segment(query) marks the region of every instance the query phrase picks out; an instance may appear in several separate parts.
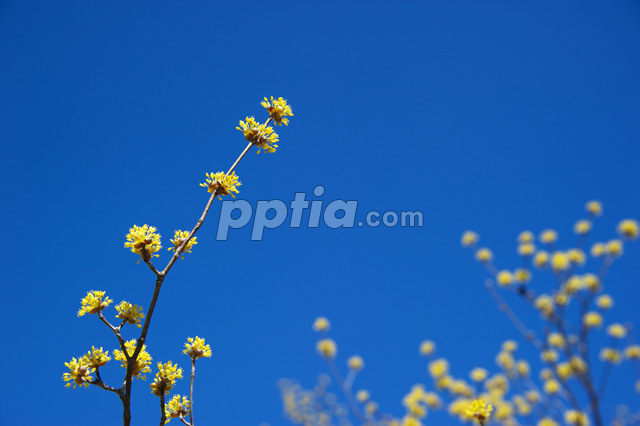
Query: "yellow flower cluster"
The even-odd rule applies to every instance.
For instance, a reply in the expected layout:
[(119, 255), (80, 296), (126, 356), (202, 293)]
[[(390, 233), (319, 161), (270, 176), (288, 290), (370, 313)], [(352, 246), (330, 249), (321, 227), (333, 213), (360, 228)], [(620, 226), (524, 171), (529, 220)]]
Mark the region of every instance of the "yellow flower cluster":
[(168, 363), (163, 364), (159, 362), (157, 365), (158, 371), (155, 376), (154, 381), (150, 385), (153, 394), (160, 397), (163, 393), (168, 394), (175, 384), (177, 379), (182, 378), (182, 370), (177, 364), (173, 365), (171, 361), (166, 362)]
[(97, 349), (92, 345), (92, 349), (83, 357), (92, 368), (97, 368), (105, 366), (111, 359), (108, 355), (108, 351), (103, 351), (102, 347)]
[(182, 397), (178, 394), (173, 396), (171, 400), (165, 405), (165, 414), (167, 419), (167, 423), (173, 418), (185, 417), (189, 413), (190, 405), (190, 401), (186, 397)]
[(278, 147), (277, 142), (280, 140), (278, 135), (271, 126), (257, 122), (254, 117), (246, 117), (246, 121), (240, 120), (239, 125), (236, 129), (242, 131), (246, 140), (259, 147), (258, 152), (259, 153), (261, 147), (265, 152), (274, 153)]
[(286, 100), (281, 97), (274, 100), (274, 96), (270, 96), (270, 100), (265, 97), (261, 104), (269, 113), (271, 118), (279, 125), (288, 125), (288, 121), (287, 116), (293, 116), (292, 110), (290, 105), (288, 105)]
[(329, 338), (325, 338), (317, 342), (316, 348), (319, 354), (325, 358), (330, 359), (335, 358), (337, 351), (337, 347), (336, 342)]
[(187, 355), (194, 360), (200, 358), (207, 357), (211, 357), (212, 353), (211, 350), (210, 345), (206, 344), (205, 339), (197, 336), (194, 338), (188, 338), (183, 353)]
[(78, 317), (83, 316), (86, 314), (94, 314), (100, 312), (113, 302), (109, 297), (105, 297), (106, 291), (92, 291), (94, 290), (88, 292), (86, 296), (81, 300), (81, 307), (78, 313)]
[(364, 367), (364, 363), (363, 359), (359, 356), (355, 355), (350, 357), (347, 361), (347, 365), (349, 369), (355, 371), (359, 371), (363, 369)]
[(133, 305), (126, 301), (122, 301), (121, 303), (115, 306), (115, 307), (118, 312), (117, 318), (121, 319), (123, 323), (127, 323), (133, 325), (137, 325), (138, 329), (142, 327), (141, 322), (142, 318), (144, 318), (144, 314), (141, 307), (137, 305)]
[[(174, 238), (170, 240), (174, 246), (169, 248), (168, 250), (177, 251), (180, 246), (189, 238), (190, 233), (189, 231), (175, 230), (174, 233)], [(184, 259), (184, 253), (191, 253), (193, 246), (197, 244), (197, 237), (190, 238), (182, 253), (182, 259)]]
[(65, 363), (65, 365), (70, 371), (63, 374), (63, 380), (67, 382), (65, 386), (74, 388), (77, 386), (83, 387), (88, 387), (93, 378), (90, 374), (94, 372), (95, 368), (91, 367), (88, 359), (84, 356), (77, 359), (73, 358), (69, 363)]
[(238, 181), (238, 177), (233, 171), (229, 176), (222, 172), (216, 173), (206, 173), (206, 183), (200, 183), (200, 186), (209, 188), (207, 192), (212, 193), (216, 192), (218, 196), (231, 195), (234, 199), (235, 197), (234, 193), (239, 193), (237, 188), (242, 183)]
[[(132, 375), (138, 379), (142, 378), (143, 380), (147, 377), (142, 373), (147, 373), (151, 371), (149, 366), (151, 363), (152, 359), (150, 355), (146, 350), (146, 345), (143, 345), (135, 363)], [(125, 342), (125, 348), (129, 357), (132, 357), (137, 347), (137, 343), (135, 338)], [(116, 349), (114, 352), (114, 359), (122, 362), (121, 366), (127, 369), (127, 360), (125, 354), (120, 350)]]
[(477, 399), (472, 401), (466, 411), (467, 416), (476, 418), (482, 424), (487, 420), (488, 420), (493, 410), (493, 406), (484, 402), (485, 401), (481, 399)]
[(319, 332), (326, 332), (330, 330), (330, 324), (327, 318), (323, 317), (319, 317), (315, 319), (315, 320), (312, 327), (314, 331)]
[(127, 242), (124, 243), (125, 248), (130, 248), (132, 252), (141, 256), (142, 260), (148, 261), (153, 257), (160, 257), (156, 254), (162, 247), (160, 241), (161, 236), (155, 231), (157, 231), (155, 227), (146, 224), (141, 227), (134, 225), (126, 236)]

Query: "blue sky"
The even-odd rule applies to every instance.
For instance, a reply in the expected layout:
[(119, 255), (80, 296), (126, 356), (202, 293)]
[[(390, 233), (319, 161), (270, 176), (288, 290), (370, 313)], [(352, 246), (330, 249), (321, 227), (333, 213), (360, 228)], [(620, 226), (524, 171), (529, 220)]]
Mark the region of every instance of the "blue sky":
[[(148, 307), (154, 278), (122, 244), (130, 226), (149, 223), (161, 231), (165, 248), (175, 228), (192, 228), (207, 200), (203, 173), (226, 170), (245, 145), (236, 121), (264, 113), (258, 102), (265, 96), (285, 96), (294, 108), (290, 127), (279, 129), (281, 144), (275, 155), (249, 154), (236, 170), (243, 184), (239, 197), (255, 205), (256, 200), (292, 200), (296, 192), (306, 192), (307, 199), (358, 200), (358, 218), (370, 210), (421, 210), (425, 216), (423, 228), (268, 229), (262, 242), (250, 242), (250, 229), (232, 231), (227, 242), (215, 241), (220, 204), (215, 203), (193, 253), (178, 263), (165, 282), (148, 339), (153, 359), (188, 365), (180, 350), (187, 336), (205, 336), (215, 355), (199, 364), (196, 391), (200, 424), (233, 425), (284, 424), (276, 383), (279, 377), (296, 377), (308, 387), (323, 370), (310, 326), (316, 315), (329, 316), (339, 345), (339, 363), (358, 352), (367, 364), (356, 386), (367, 387), (384, 410), (401, 416), (401, 398), (415, 382), (428, 382), (424, 361), (416, 352), (421, 339), (432, 338), (460, 377), (477, 365), (491, 366), (501, 341), (519, 336), (497, 310), (481, 284), (487, 275), (458, 244), (462, 231), (473, 228), (496, 253), (498, 267), (516, 268), (515, 237), (524, 229), (557, 228), (563, 248), (573, 244), (572, 225), (589, 199), (601, 199), (606, 212), (594, 229), (594, 239), (611, 239), (619, 219), (640, 216), (638, 156), (640, 125), (640, 5), (637, 1), (457, 1), (379, 2), (174, 3), (170, 2), (0, 2), (0, 109), (2, 221), (7, 231), (1, 252), (4, 289), (1, 332), (5, 385), (0, 395), (0, 424), (76, 424), (91, 418), (94, 425), (116, 425), (121, 417), (119, 399), (98, 389), (68, 390), (62, 384), (63, 363), (95, 346), (115, 349), (115, 340), (94, 317), (76, 318), (80, 300), (88, 290), (104, 290), (117, 302), (123, 299)], [(606, 287), (617, 300), (610, 320), (639, 322), (637, 306), (640, 248), (632, 244), (612, 270)], [(604, 411), (608, 419), (618, 401), (638, 406), (628, 363), (615, 370)], [(156, 422), (157, 400), (149, 393), (148, 382), (135, 383), (134, 424)], [(115, 384), (122, 373), (114, 363), (104, 375)], [(543, 289), (550, 277), (538, 272), (532, 285)], [(523, 315), (532, 325), (541, 325), (535, 312)], [(322, 198), (311, 195), (317, 184), (326, 187)], [(433, 414), (431, 424), (453, 422)], [(187, 392), (186, 380), (176, 390)]]

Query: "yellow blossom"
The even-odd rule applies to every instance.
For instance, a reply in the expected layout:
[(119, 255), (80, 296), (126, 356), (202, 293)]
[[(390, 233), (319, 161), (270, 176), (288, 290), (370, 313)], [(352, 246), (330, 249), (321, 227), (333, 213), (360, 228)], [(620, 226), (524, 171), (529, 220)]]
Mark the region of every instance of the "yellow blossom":
[(274, 96), (270, 96), (270, 100), (265, 97), (261, 104), (265, 108), (266, 108), (274, 122), (279, 125), (288, 125), (288, 121), (287, 116), (293, 116), (292, 111), (290, 105), (288, 105), (286, 100), (281, 97), (274, 100)]
[(130, 248), (133, 253), (140, 255), (143, 260), (147, 261), (154, 257), (160, 257), (156, 253), (162, 248), (160, 240), (161, 235), (157, 233), (155, 227), (146, 224), (141, 227), (134, 225), (126, 236), (127, 241), (124, 245), (125, 248)]
[(242, 131), (246, 140), (259, 147), (258, 152), (259, 154), (261, 148), (266, 152), (274, 153), (279, 145), (275, 144), (279, 141), (277, 134), (271, 126), (257, 122), (254, 117), (246, 117), (246, 122), (241, 120), (239, 122), (240, 127), (235, 128)]
[(514, 275), (513, 275), (516, 282), (520, 284), (524, 284), (528, 283), (531, 279), (531, 272), (528, 270), (523, 268), (519, 268), (514, 271)]
[(440, 358), (429, 363), (428, 368), (430, 375), (435, 378), (440, 378), (448, 373), (449, 363), (444, 358)]
[(127, 323), (132, 325), (136, 325), (141, 329), (141, 321), (144, 316), (142, 311), (142, 307), (137, 305), (133, 305), (126, 301), (122, 301), (121, 303), (115, 306), (115, 307), (118, 312), (117, 318), (121, 319), (123, 323)]
[(614, 302), (613, 298), (609, 295), (608, 294), (604, 294), (599, 296), (596, 300), (596, 304), (600, 309), (607, 310), (611, 308), (613, 306)]
[(526, 244), (520, 244), (518, 247), (518, 253), (523, 256), (530, 256), (534, 254), (536, 250), (536, 248), (534, 244), (528, 243), (524, 243)]
[(586, 372), (588, 367), (586, 361), (580, 357), (578, 356), (574, 356), (570, 358), (569, 362), (575, 374), (582, 374)]
[(514, 367), (515, 361), (511, 353), (506, 351), (502, 351), (497, 355), (496, 360), (496, 364), (505, 370), (509, 371), (510, 370)]
[[(403, 418), (400, 426), (422, 426), (421, 420), (411, 415), (407, 415)], [(375, 408), (377, 412), (377, 404)]]
[(473, 417), (477, 419), (482, 424), (487, 420), (488, 420), (493, 410), (493, 406), (487, 404), (481, 399), (476, 399), (478, 400), (473, 400), (466, 410), (465, 414), (469, 417)]
[(608, 255), (612, 257), (619, 257), (623, 254), (624, 250), (623, 247), (623, 243), (622, 241), (618, 239), (613, 239), (615, 240), (611, 240), (607, 243), (605, 248)]
[(517, 350), (518, 346), (517, 342), (513, 340), (507, 340), (503, 342), (501, 347), (503, 351), (508, 352), (514, 352)]
[(467, 231), (465, 232), (464, 232), (461, 239), (461, 243), (463, 247), (467, 247), (474, 246), (479, 240), (479, 235), (476, 233), (472, 231)]
[(316, 349), (324, 358), (331, 359), (335, 357), (337, 352), (337, 344), (331, 339), (327, 338), (321, 340), (317, 342)]
[(226, 175), (224, 172), (212, 173), (206, 173), (206, 182), (198, 184), (203, 187), (207, 187), (209, 193), (216, 193), (220, 197), (226, 195), (231, 195), (234, 199), (235, 197), (234, 193), (239, 193), (237, 187), (242, 185), (234, 171), (230, 175)]
[(93, 345), (92, 348), (83, 358), (91, 368), (96, 368), (100, 367), (105, 366), (107, 362), (112, 359), (108, 356), (108, 351), (103, 351), (102, 346), (100, 349), (96, 349)]
[(531, 390), (526, 392), (526, 398), (529, 402), (533, 404), (537, 403), (540, 399), (540, 393), (535, 390)]
[(587, 289), (593, 292), (599, 291), (600, 287), (600, 279), (595, 274), (589, 273), (584, 275), (583, 274), (582, 278), (584, 285)]
[(630, 345), (625, 348), (624, 353), (626, 358), (634, 360), (640, 359), (640, 345)]
[(542, 368), (540, 372), (540, 378), (544, 380), (550, 380), (552, 377), (553, 379), (553, 373), (550, 369), (546, 368)]
[(567, 425), (574, 426), (589, 426), (589, 419), (587, 414), (583, 412), (575, 410), (567, 410), (564, 415), (565, 421)]
[(350, 370), (359, 371), (363, 369), (364, 367), (364, 362), (362, 358), (360, 356), (354, 355), (347, 360), (347, 364)]
[(538, 251), (535, 255), (533, 259), (533, 264), (538, 268), (542, 268), (546, 266), (549, 262), (549, 254), (545, 251)]
[(584, 326), (588, 328), (597, 328), (601, 326), (602, 324), (602, 317), (599, 313), (594, 311), (592, 311), (585, 313), (582, 318)]
[[(174, 238), (170, 240), (174, 247), (167, 248), (170, 251), (177, 251), (180, 246), (188, 239), (190, 233), (189, 231), (175, 230), (174, 233)], [(182, 252), (182, 259), (184, 259), (184, 253), (191, 253), (193, 246), (197, 244), (197, 237), (194, 237), (189, 240)]]
[(610, 325), (607, 329), (607, 333), (612, 337), (620, 339), (626, 337), (627, 333), (627, 329), (623, 325), (618, 323), (615, 323)]
[(205, 339), (197, 336), (194, 338), (188, 338), (183, 353), (189, 356), (190, 358), (195, 359), (206, 357), (211, 357), (211, 350), (210, 345), (206, 344)]
[(169, 360), (167, 363), (163, 364), (159, 362), (157, 363), (158, 371), (153, 381), (150, 385), (153, 394), (160, 397), (163, 393), (168, 394), (175, 384), (176, 380), (183, 377), (182, 374), (182, 369), (175, 365)]
[(556, 242), (558, 238), (557, 232), (555, 230), (549, 229), (545, 229), (539, 236), (539, 240), (543, 243), (548, 244), (552, 244)]
[(358, 402), (363, 403), (369, 400), (370, 398), (370, 392), (366, 390), (358, 390), (356, 394), (356, 398)]
[(593, 200), (588, 202), (587, 201), (585, 208), (587, 212), (594, 216), (598, 216), (602, 215), (602, 204), (598, 201)]
[(543, 350), (541, 353), (541, 359), (546, 362), (553, 363), (557, 362), (558, 358), (559, 358), (558, 354), (555, 350), (551, 349), (546, 349), (548, 350)]
[(373, 416), (378, 410), (378, 405), (377, 403), (373, 401), (370, 401), (366, 403), (364, 408), (366, 413), (371, 416)]
[(81, 300), (81, 308), (78, 312), (78, 317), (83, 316), (88, 313), (89, 314), (94, 314), (100, 312), (113, 302), (109, 297), (105, 297), (106, 291), (92, 291), (94, 290), (88, 292), (86, 296)]
[(523, 377), (527, 377), (528, 376), (530, 372), (530, 368), (528, 362), (524, 360), (518, 360), (516, 364), (516, 372), (517, 370), (519, 376)]
[(312, 329), (317, 332), (325, 332), (329, 331), (330, 327), (330, 324), (327, 318), (323, 317), (319, 317), (317, 318), (316, 318), (313, 324)]
[[(149, 365), (151, 364), (152, 358), (146, 350), (146, 345), (142, 345), (142, 349), (137, 358), (133, 371), (133, 377), (145, 379), (145, 375), (140, 373), (147, 373), (151, 371)], [(127, 369), (127, 360), (125, 354), (120, 350), (117, 349), (113, 351), (114, 359), (122, 362), (121, 366)], [(125, 343), (125, 348), (128, 355), (132, 357), (137, 347), (137, 343), (136, 339), (131, 339)]]
[(497, 274), (496, 278), (497, 284), (503, 287), (507, 287), (511, 285), (513, 283), (514, 279), (513, 275), (510, 271), (506, 270), (502, 270)]
[(554, 379), (550, 379), (550, 380), (545, 381), (543, 387), (545, 393), (550, 394), (555, 394), (559, 392), (560, 390), (560, 383)]
[(556, 372), (558, 376), (561, 380), (565, 381), (572, 377), (573, 375), (573, 370), (569, 362), (563, 362), (565, 363), (561, 363), (557, 364), (556, 368)]
[(606, 245), (605, 244), (601, 242), (597, 242), (592, 245), (590, 252), (592, 257), (600, 257), (605, 255), (607, 251)]
[(534, 303), (535, 308), (539, 310), (544, 317), (550, 317), (553, 315), (555, 308), (553, 299), (549, 296), (544, 294), (537, 297)]
[(571, 275), (566, 282), (563, 288), (563, 291), (570, 295), (575, 294), (583, 288), (584, 284), (582, 277), (577, 275)]
[(621, 362), (622, 358), (621, 352), (617, 350), (612, 348), (602, 348), (602, 349), (600, 353), (600, 359), (605, 362), (608, 362), (614, 364), (618, 364)]
[(441, 407), (442, 403), (439, 397), (436, 393), (432, 392), (425, 392), (422, 398), (424, 402), (428, 407), (433, 409), (437, 409)]
[(481, 382), (485, 380), (487, 378), (488, 374), (487, 370), (486, 370), (482, 368), (474, 368), (470, 373), (469, 375), (472, 380), (476, 382)]
[(493, 258), (493, 254), (490, 249), (486, 248), (481, 248), (476, 251), (475, 256), (476, 260), (480, 262), (485, 263), (490, 262)]
[(429, 340), (424, 340), (426, 341), (421, 342), (419, 349), (419, 353), (424, 356), (428, 356), (433, 354), (435, 350), (436, 346), (435, 343)]
[(87, 387), (89, 386), (89, 382), (93, 380), (93, 377), (89, 375), (95, 371), (91, 366), (86, 356), (84, 356), (77, 359), (73, 358), (69, 363), (65, 363), (65, 365), (69, 370), (69, 372), (63, 374), (63, 380), (67, 382), (65, 386), (70, 387), (82, 386)]
[(534, 239), (534, 235), (532, 232), (528, 231), (524, 231), (519, 234), (518, 238), (518, 242), (521, 244), (526, 244), (533, 243)]
[(570, 261), (574, 264), (579, 265), (581, 266), (585, 264), (586, 260), (586, 256), (584, 252), (582, 250), (578, 249), (570, 249), (567, 253), (568, 256)]
[(537, 426), (560, 426), (553, 418), (549, 417), (544, 417), (538, 421)]
[(186, 397), (182, 397), (178, 394), (173, 396), (171, 400), (166, 404), (165, 409), (165, 414), (167, 419), (167, 423), (173, 418), (184, 417), (188, 415), (190, 407), (190, 402)]
[(574, 226), (574, 232), (577, 234), (582, 235), (586, 234), (591, 230), (592, 226), (592, 222), (588, 220), (578, 220)]
[(547, 342), (549, 346), (561, 349), (565, 348), (566, 344), (565, 340), (562, 334), (554, 332), (555, 333), (550, 333), (547, 338)]
[(567, 253), (561, 252), (554, 252), (551, 257), (551, 266), (553, 270), (557, 272), (560, 271), (564, 271), (568, 269), (570, 265), (570, 259)]
[(628, 219), (621, 221), (618, 225), (617, 230), (619, 234), (625, 238), (634, 240), (637, 239), (640, 233), (640, 229), (639, 225), (637, 221), (632, 219)]

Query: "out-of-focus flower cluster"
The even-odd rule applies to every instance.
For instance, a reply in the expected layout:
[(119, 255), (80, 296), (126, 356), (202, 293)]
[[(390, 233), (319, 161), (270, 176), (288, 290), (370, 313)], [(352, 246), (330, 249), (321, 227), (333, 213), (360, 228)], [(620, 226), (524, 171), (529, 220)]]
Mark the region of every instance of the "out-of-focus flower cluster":
[[(436, 355), (436, 343), (427, 339), (419, 345), (419, 353), (428, 359), (427, 370), (432, 382), (430, 386), (415, 384), (401, 401), (406, 413), (397, 417), (382, 411), (367, 389), (352, 390), (356, 375), (365, 364), (359, 355), (347, 358), (347, 374), (342, 376), (336, 342), (328, 336), (331, 323), (324, 317), (317, 318), (312, 327), (319, 335), (315, 350), (326, 360), (338, 392), (328, 393), (328, 378), (311, 390), (302, 389), (295, 381), (283, 380), (280, 384), (285, 413), (293, 423), (307, 426), (357, 423), (374, 426), (422, 426), (430, 410), (445, 408), (449, 415), (461, 421), (481, 424), (556, 426), (579, 426), (604, 425), (601, 403), (613, 367), (627, 360), (635, 364), (635, 372), (640, 371), (640, 346), (635, 342), (632, 325), (617, 318), (610, 311), (614, 304), (613, 297), (605, 292), (605, 283), (610, 266), (624, 253), (625, 245), (639, 237), (639, 223), (631, 218), (620, 221), (616, 229), (619, 237), (586, 246), (595, 219), (604, 213), (601, 203), (593, 200), (586, 205), (587, 216), (575, 222), (576, 243), (566, 248), (560, 248), (558, 231), (544, 229), (536, 236), (532, 231), (524, 231), (518, 236), (516, 250), (522, 261), (516, 268), (503, 269), (496, 267), (494, 254), (489, 248), (479, 246), (480, 236), (472, 231), (464, 232), (461, 241), (463, 246), (471, 249), (477, 261), (483, 265), (492, 277), (486, 285), (498, 305), (521, 333), (523, 342), (532, 344), (537, 351), (536, 358), (526, 357), (532, 352), (519, 350), (517, 340), (505, 340), (495, 358), (495, 367), (477, 366), (463, 376), (454, 375), (448, 359)], [(535, 332), (526, 326), (501, 295), (510, 291), (509, 300), (526, 304), (539, 314), (542, 332)], [(634, 425), (634, 417), (627, 411), (625, 415), (616, 415), (613, 426)], [(534, 276), (544, 272), (552, 278), (553, 284), (544, 283), (533, 285)], [(629, 384), (640, 393), (640, 380)]]

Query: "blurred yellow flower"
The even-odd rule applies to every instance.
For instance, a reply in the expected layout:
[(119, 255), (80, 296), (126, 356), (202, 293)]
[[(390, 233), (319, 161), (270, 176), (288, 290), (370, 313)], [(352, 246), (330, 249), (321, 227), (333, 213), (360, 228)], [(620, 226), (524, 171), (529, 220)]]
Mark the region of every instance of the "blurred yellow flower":
[(592, 200), (594, 201), (591, 201), (587, 202), (585, 208), (587, 212), (594, 216), (598, 216), (602, 215), (602, 204), (598, 201)]
[(601, 326), (602, 324), (602, 317), (600, 313), (593, 311), (584, 314), (582, 318), (583, 320), (583, 325), (588, 328), (597, 328)]
[(325, 332), (329, 331), (330, 327), (330, 324), (327, 318), (323, 317), (319, 317), (315, 319), (315, 320), (312, 327), (314, 331), (319, 332)]
[(521, 244), (526, 244), (533, 243), (534, 241), (534, 235), (532, 232), (528, 231), (524, 231), (519, 234), (518, 238), (518, 242)]
[(474, 368), (470, 373), (469, 375), (471, 379), (472, 380), (476, 382), (480, 382), (484, 381), (487, 377), (488, 375), (488, 371), (482, 368)]
[(640, 232), (640, 228), (637, 221), (632, 219), (627, 219), (620, 222), (617, 228), (618, 233), (625, 238), (634, 240), (638, 238)]
[(444, 358), (440, 358), (429, 363), (428, 368), (430, 375), (435, 378), (440, 378), (448, 373), (449, 363)]
[(497, 282), (499, 286), (505, 287), (509, 286), (513, 283), (514, 279), (514, 278), (511, 272), (507, 270), (502, 270), (497, 274), (496, 279)]
[(545, 251), (538, 251), (535, 255), (533, 259), (533, 264), (538, 268), (542, 268), (546, 266), (549, 262), (549, 254)]
[(364, 367), (364, 362), (362, 358), (360, 356), (354, 355), (347, 360), (347, 364), (350, 370), (359, 371), (363, 369)]
[(463, 247), (468, 247), (473, 246), (478, 243), (479, 239), (479, 235), (476, 233), (472, 231), (468, 231), (464, 232), (461, 239), (461, 243)]
[(476, 260), (481, 261), (479, 262), (485, 263), (490, 262), (493, 258), (493, 254), (490, 249), (486, 248), (481, 248), (476, 251), (475, 256)]
[(333, 359), (337, 352), (337, 344), (331, 339), (327, 338), (321, 340), (317, 342), (316, 348), (319, 353), (325, 358), (329, 359)]
[(617, 323), (616, 323), (609, 325), (607, 329), (607, 333), (612, 337), (620, 339), (624, 338), (627, 334), (627, 330), (626, 327), (621, 324)]
[(545, 229), (539, 236), (540, 243), (541, 242), (547, 244), (552, 244), (556, 242), (558, 238), (557, 232), (555, 230), (549, 229)]
[(596, 300), (596, 305), (601, 309), (605, 310), (609, 309), (613, 306), (614, 302), (613, 298), (609, 295), (608, 294), (605, 294), (598, 296)]
[(592, 226), (592, 222), (588, 220), (578, 220), (574, 226), (574, 232), (577, 234), (582, 235), (586, 234), (591, 230)]
[(419, 353), (424, 356), (428, 356), (434, 353), (436, 347), (435, 343), (429, 340), (424, 340), (426, 341), (421, 342), (419, 349)]

